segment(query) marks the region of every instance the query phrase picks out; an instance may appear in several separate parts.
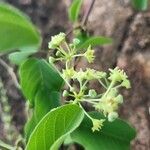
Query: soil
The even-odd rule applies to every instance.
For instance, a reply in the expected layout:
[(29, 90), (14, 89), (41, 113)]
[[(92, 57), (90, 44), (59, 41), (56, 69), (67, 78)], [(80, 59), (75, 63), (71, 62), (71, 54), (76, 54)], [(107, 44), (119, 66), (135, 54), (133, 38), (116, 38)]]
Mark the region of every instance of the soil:
[[(121, 117), (128, 121), (136, 128), (137, 132), (136, 139), (132, 143), (132, 150), (150, 150), (150, 111), (149, 113), (150, 105), (150, 11), (140, 12), (135, 11), (131, 6), (128, 0), (119, 0), (121, 1), (111, 0), (108, 4), (108, 0), (96, 0), (96, 2), (89, 18), (89, 21), (87, 27), (90, 32), (95, 35), (100, 35), (110, 37), (112, 37), (114, 40), (113, 44), (108, 46), (98, 47), (96, 50), (96, 59), (95, 63), (91, 66), (97, 69), (103, 70), (107, 70), (113, 67), (118, 66), (126, 71), (128, 75), (132, 85), (132, 89), (126, 91), (122, 91), (123, 95), (125, 96), (124, 105), (121, 107), (120, 112)], [(67, 8), (70, 4), (70, 0), (20, 0), (16, 1), (12, 0), (4, 0), (7, 2), (22, 10), (24, 12), (31, 17), (32, 22), (39, 28), (43, 38), (43, 41), (41, 49), (47, 50), (47, 44), (51, 36), (60, 32), (66, 32), (71, 25), (68, 23), (67, 12)], [(24, 99), (20, 91), (14, 86), (12, 81), (8, 74), (2, 66), (0, 66), (0, 77), (2, 78), (4, 85), (7, 90), (7, 95), (12, 108), (11, 108), (13, 119), (12, 123), (15, 127), (17, 132), (22, 132), (24, 123), (26, 118), (24, 109), (25, 103)], [(77, 66), (80, 67), (86, 67), (87, 63), (82, 59)], [(90, 1), (86, 0), (83, 7), (83, 13), (89, 5)], [(0, 130), (0, 134), (3, 135), (3, 139), (7, 140), (5, 133)], [(0, 128), (3, 128), (1, 122), (0, 123)]]

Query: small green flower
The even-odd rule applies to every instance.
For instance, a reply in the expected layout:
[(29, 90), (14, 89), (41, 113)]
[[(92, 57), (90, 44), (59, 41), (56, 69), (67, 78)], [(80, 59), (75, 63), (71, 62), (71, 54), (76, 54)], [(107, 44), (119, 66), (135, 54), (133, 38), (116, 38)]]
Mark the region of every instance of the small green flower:
[(125, 80), (121, 83), (122, 87), (128, 88), (127, 89), (131, 88), (131, 85), (129, 80)]
[(63, 69), (63, 74), (61, 75), (65, 78), (63, 79), (71, 79), (74, 75), (76, 72), (73, 67), (72, 68), (64, 70)]
[(95, 77), (96, 73), (96, 70), (88, 68), (87, 68), (85, 72), (85, 75), (87, 80), (91, 80), (96, 79), (96, 75)]
[(98, 131), (100, 131), (101, 127), (102, 129), (103, 123), (105, 120), (106, 119), (99, 119), (101, 120), (96, 119), (92, 119), (93, 126), (92, 129), (93, 132)]
[(116, 119), (118, 118), (118, 113), (116, 112), (112, 112), (108, 114), (108, 121), (112, 122)]
[(97, 79), (105, 78), (107, 75), (105, 72), (100, 71), (96, 71), (96, 74), (95, 75)]
[(71, 78), (78, 80), (80, 82), (81, 82), (86, 79), (86, 73), (81, 69), (77, 72), (75, 72), (74, 76)]
[(65, 40), (65, 35), (66, 37), (65, 33), (59, 33), (59, 34), (51, 37), (51, 41), (48, 43), (48, 47), (51, 49), (55, 49), (56, 48)]
[(123, 70), (121, 70), (117, 67), (114, 69), (109, 69), (110, 71), (110, 75), (109, 79), (112, 81), (118, 82), (122, 82), (123, 85), (121, 86), (124, 86), (128, 88), (130, 87), (130, 83), (126, 74)]
[(87, 50), (84, 54), (84, 56), (88, 61), (89, 63), (93, 63), (95, 58), (94, 54), (94, 50), (92, 48), (91, 50), (91, 45), (90, 45)]

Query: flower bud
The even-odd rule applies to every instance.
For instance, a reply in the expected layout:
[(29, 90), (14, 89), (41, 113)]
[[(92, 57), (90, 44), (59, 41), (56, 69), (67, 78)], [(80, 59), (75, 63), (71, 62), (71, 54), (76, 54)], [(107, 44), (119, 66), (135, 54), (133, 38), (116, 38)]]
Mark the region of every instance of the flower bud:
[(122, 104), (123, 102), (123, 96), (120, 94), (113, 100), (119, 104)]
[(57, 51), (56, 54), (57, 57), (61, 56), (61, 52), (59, 51)]
[(129, 80), (124, 80), (121, 84), (122, 86), (128, 89), (131, 88), (131, 85)]
[(93, 98), (97, 96), (97, 94), (95, 90), (93, 89), (89, 90), (89, 91), (88, 95)]
[(74, 38), (73, 40), (73, 44), (76, 45), (77, 45), (81, 42), (80, 41), (78, 38)]
[(112, 112), (108, 114), (108, 120), (109, 122), (113, 122), (117, 117), (118, 119), (118, 113), (116, 112)]
[(49, 63), (54, 63), (55, 60), (56, 59), (50, 56), (49, 59)]
[(69, 94), (67, 90), (64, 90), (63, 93), (63, 97), (67, 97)]

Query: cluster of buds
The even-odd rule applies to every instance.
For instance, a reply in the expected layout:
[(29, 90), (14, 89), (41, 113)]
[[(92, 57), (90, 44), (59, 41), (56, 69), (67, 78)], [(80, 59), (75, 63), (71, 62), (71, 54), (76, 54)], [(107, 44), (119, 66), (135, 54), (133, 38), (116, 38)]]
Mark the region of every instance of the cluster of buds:
[[(90, 45), (87, 49), (79, 51), (77, 47), (80, 43), (80, 40), (75, 38), (72, 42), (68, 44), (66, 40), (66, 35), (63, 33), (61, 33), (57, 35), (52, 37), (50, 42), (49, 43), (49, 48), (51, 49), (55, 49), (56, 51), (55, 57), (49, 57), (50, 63), (55, 63), (53, 62), (59, 61), (63, 62), (65, 67), (59, 72), (62, 77), (68, 86), (68, 90), (64, 90), (63, 94), (64, 98), (69, 96), (71, 98), (71, 102), (79, 105), (83, 110), (87, 116), (91, 120), (93, 124), (92, 131), (94, 132), (95, 130), (99, 131), (103, 125), (104, 119), (97, 119), (93, 118), (86, 112), (82, 106), (82, 103), (85, 102), (90, 103), (94, 109), (104, 114), (105, 117), (111, 122), (118, 118), (118, 114), (117, 112), (119, 105), (123, 103), (123, 97), (119, 92), (119, 88), (124, 87), (128, 89), (129, 87), (130, 89), (130, 83), (127, 76), (125, 72), (117, 67), (114, 69), (110, 69), (108, 73), (88, 68), (76, 70), (74, 67), (75, 58), (80, 57), (86, 58), (89, 63), (93, 63), (95, 58), (94, 51)], [(97, 80), (100, 84), (104, 90), (103, 94), (97, 92), (93, 89), (88, 89), (88, 83), (92, 80)], [(70, 81), (74, 81), (76, 84), (78, 81), (79, 87), (75, 86), (75, 84), (70, 85)]]

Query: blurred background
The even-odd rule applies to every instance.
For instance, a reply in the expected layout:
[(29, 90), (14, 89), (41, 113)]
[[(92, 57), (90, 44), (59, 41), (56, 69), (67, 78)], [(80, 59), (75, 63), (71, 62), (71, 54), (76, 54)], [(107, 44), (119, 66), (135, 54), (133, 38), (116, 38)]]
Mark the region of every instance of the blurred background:
[[(150, 10), (142, 12), (135, 11), (131, 6), (130, 0), (110, 0), (108, 4), (108, 0), (96, 0), (88, 21), (87, 27), (90, 33), (94, 35), (100, 35), (113, 38), (113, 44), (106, 46), (96, 48), (96, 62), (89, 66), (100, 70), (107, 70), (116, 66), (118, 66), (126, 71), (131, 82), (132, 88), (128, 90), (121, 91), (125, 97), (123, 106), (120, 109), (120, 116), (134, 126), (137, 131), (137, 136), (132, 145), (132, 150), (150, 150), (150, 111), (149, 113), (150, 105)], [(3, 0), (3, 1), (11, 4), (23, 11), (28, 15), (41, 32), (43, 39), (41, 50), (48, 50), (47, 44), (51, 36), (61, 32), (67, 32), (71, 27), (71, 23), (68, 21), (67, 10), (72, 0)], [(10, 143), (15, 141), (17, 136), (23, 132), (23, 126), (26, 120), (25, 109), (25, 101), (21, 92), (16, 87), (5, 65), (0, 62), (0, 139)], [(85, 0), (82, 10), (81, 16), (86, 10), (90, 3), (90, 0)], [(77, 67), (85, 67), (88, 65), (84, 60), (78, 61)], [(8, 60), (6, 56), (1, 57), (6, 63), (14, 68), (14, 70), (17, 70), (16, 66), (12, 65)], [(92, 87), (97, 88), (95, 83)], [(4, 116), (6, 116), (4, 120)]]

